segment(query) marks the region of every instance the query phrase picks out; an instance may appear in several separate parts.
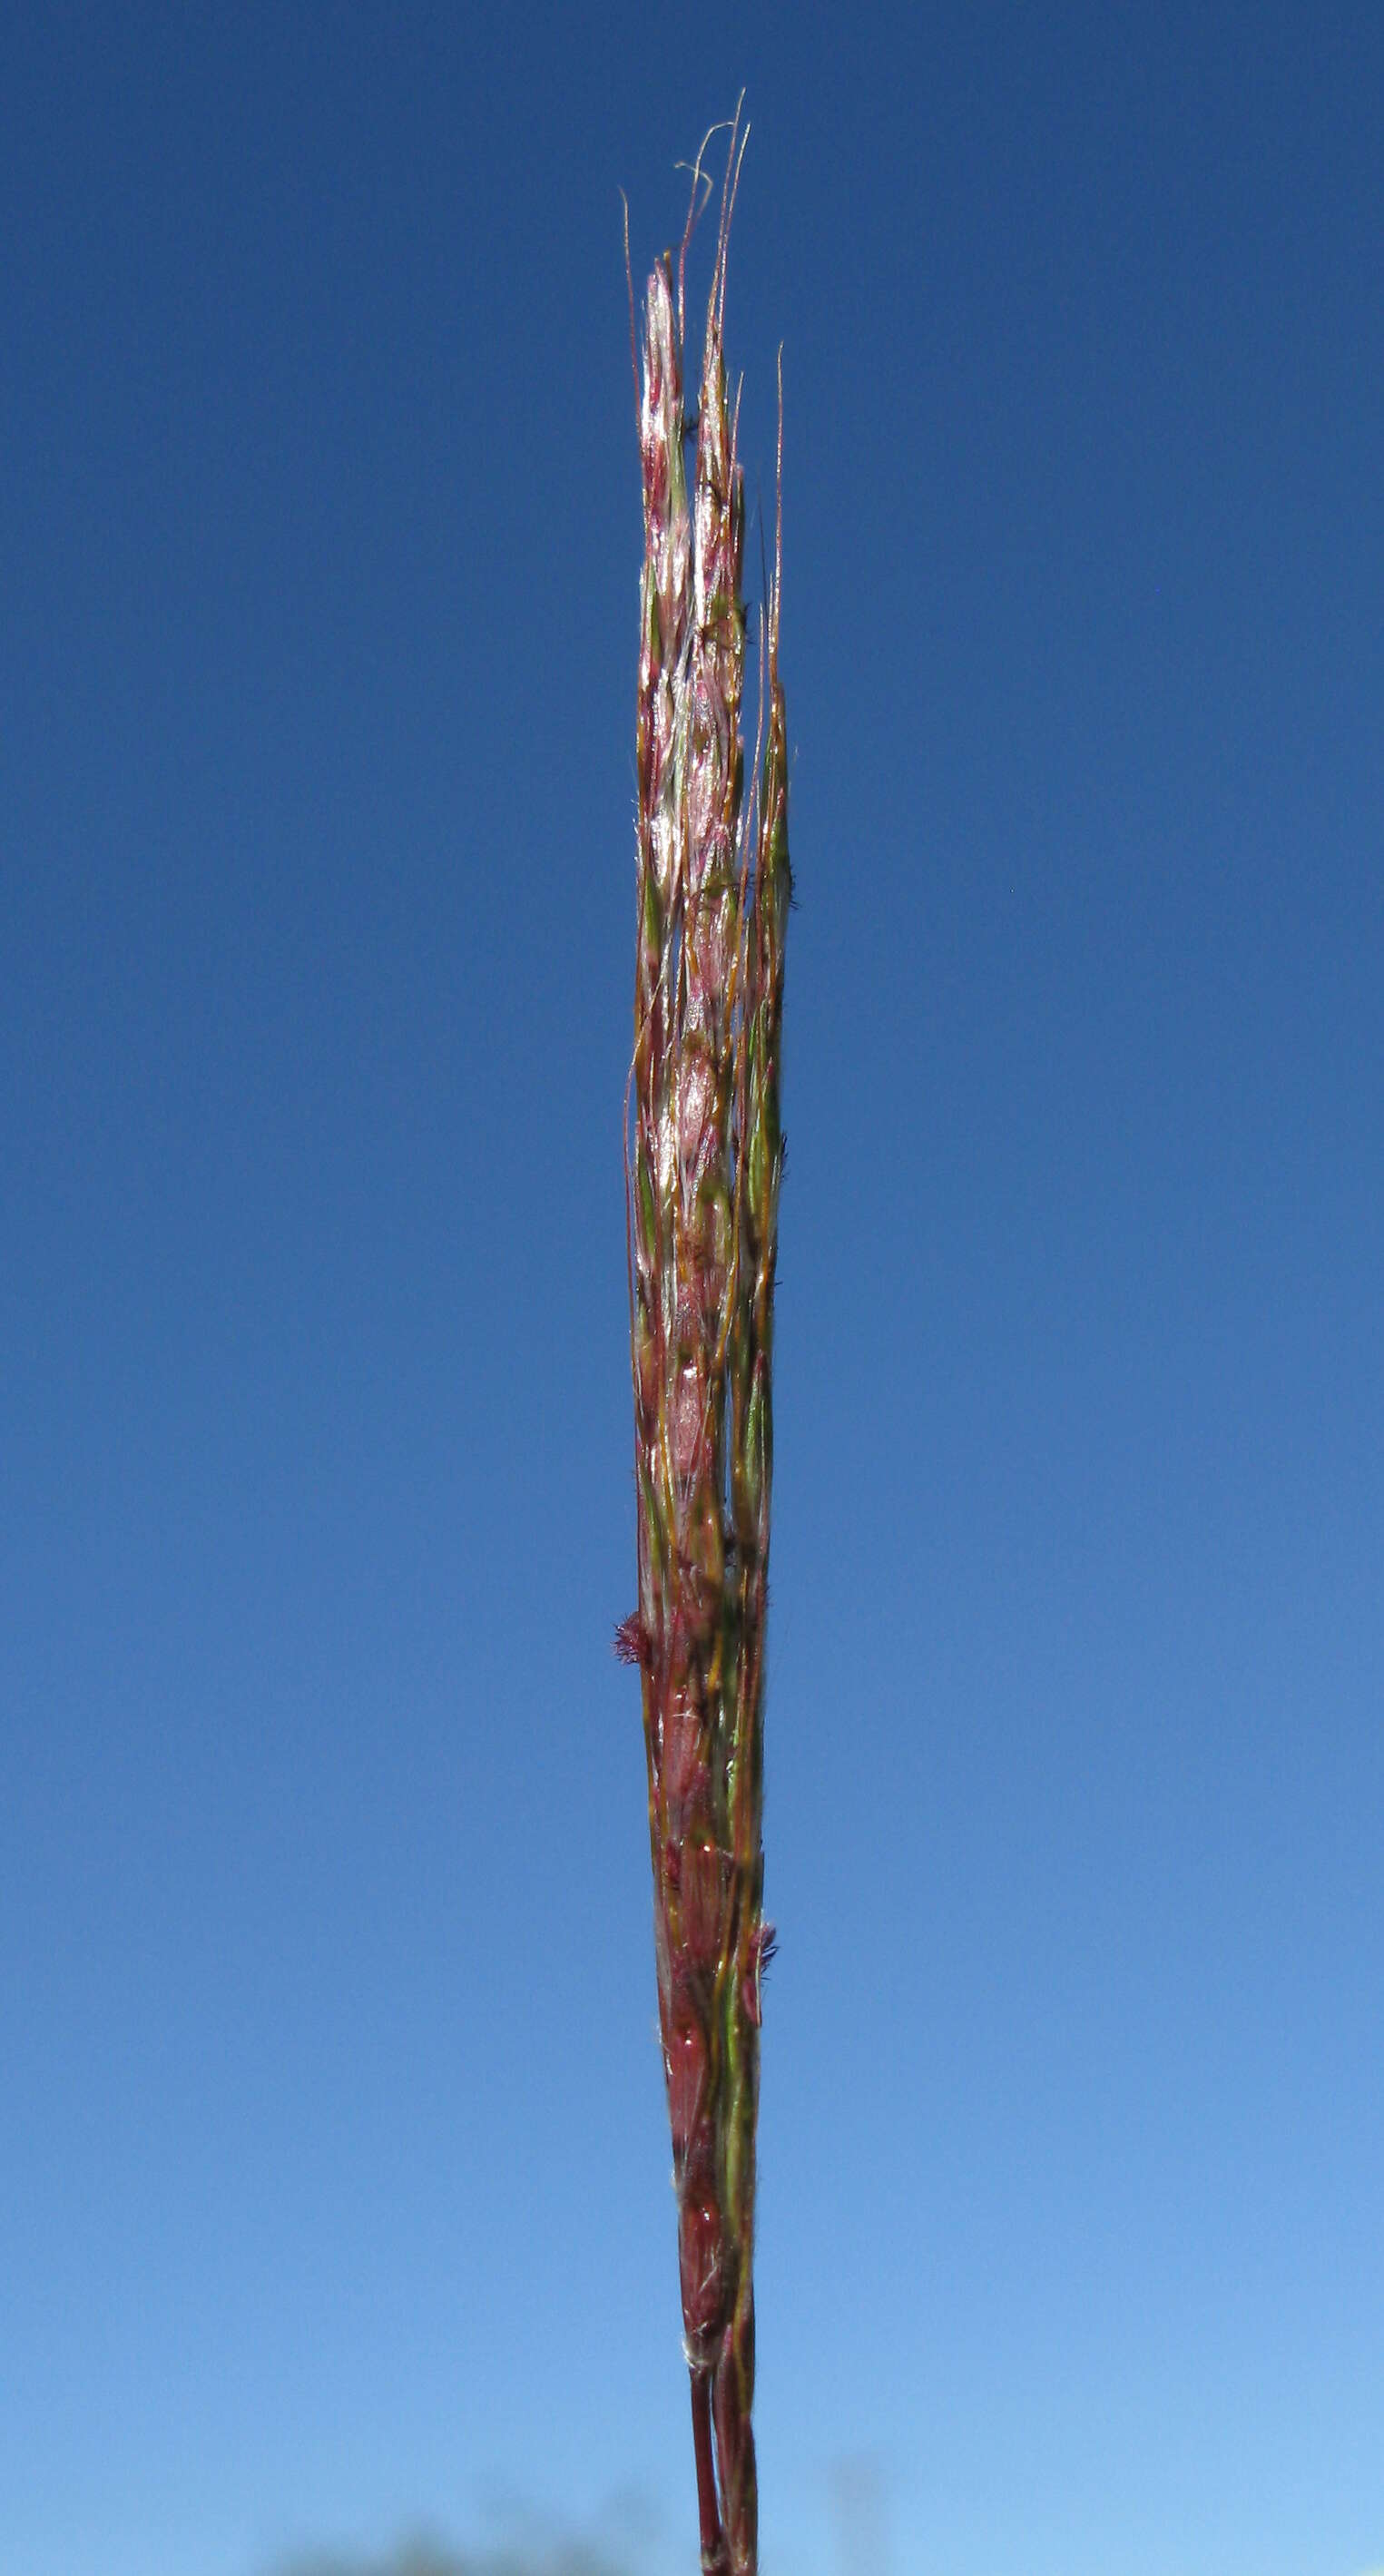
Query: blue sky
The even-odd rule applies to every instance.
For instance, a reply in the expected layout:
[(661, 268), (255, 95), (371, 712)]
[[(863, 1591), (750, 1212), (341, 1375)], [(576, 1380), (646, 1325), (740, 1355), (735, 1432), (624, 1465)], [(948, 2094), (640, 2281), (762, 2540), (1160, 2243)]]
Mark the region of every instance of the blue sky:
[[(0, 1910), (0, 2576), (257, 2576), (299, 2545), (382, 2550), (404, 2529), (624, 2532), (642, 2573), (690, 2566), (695, 2533), (654, 2005), (638, 1697), (608, 1643), (634, 1596), (619, 1117), (632, 997), (633, 686), (640, 537), (619, 188), (639, 273), (682, 224), (684, 160), (745, 84), (751, 124), (727, 307), (751, 495), (771, 489), (775, 349), (785, 348), (785, 643), (798, 897), (790, 946), (767, 1855), (781, 1950), (766, 1996), (759, 2280), (764, 2576), (1360, 2576), (1384, 2560), (1382, 1437), (1384, 594), (1383, 16), (1337, 5), (479, 11), (404, 5), (14, 11), (0, 40), (3, 1151)], [(883, 2561), (833, 2535), (842, 2482), (873, 2497)]]

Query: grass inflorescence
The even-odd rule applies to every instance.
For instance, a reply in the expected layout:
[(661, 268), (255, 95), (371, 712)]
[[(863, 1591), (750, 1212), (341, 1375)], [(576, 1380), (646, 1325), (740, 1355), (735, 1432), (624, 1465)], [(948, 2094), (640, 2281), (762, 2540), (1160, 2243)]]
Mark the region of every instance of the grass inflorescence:
[(703, 184), (699, 155), (682, 251), (655, 264), (644, 300), (639, 418), (644, 526), (638, 669), (635, 1030), (626, 1133), (639, 1600), (616, 1643), (641, 1669), (654, 1892), (659, 2017), (673, 2147), (684, 2342), (690, 2378), (705, 2576), (753, 2576), (757, 2561), (754, 2371), (753, 2235), (762, 1976), (774, 1939), (763, 1913), (763, 1712), (773, 1439), (772, 1352), (779, 1185), (784, 1161), (779, 1102), (784, 933), (790, 894), (784, 701), (779, 675), (781, 506), (764, 622), (755, 787), (745, 797), (744, 489), (723, 342), (729, 234), (745, 140), (736, 111), (724, 179), (694, 423), (684, 406), (685, 263)]

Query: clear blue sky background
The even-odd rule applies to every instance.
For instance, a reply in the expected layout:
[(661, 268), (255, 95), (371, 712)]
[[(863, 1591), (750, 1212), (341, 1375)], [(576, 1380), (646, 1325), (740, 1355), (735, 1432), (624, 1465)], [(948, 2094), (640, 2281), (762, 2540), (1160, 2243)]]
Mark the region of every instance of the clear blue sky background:
[(1384, 2561), (1384, 12), (1344, 5), (15, 9), (0, 40), (0, 2570), (4, 2576), (255, 2576), (292, 2546), (381, 2547), (412, 2522), (482, 2539), (506, 2508), (604, 2530), (622, 2493), (645, 2499), (641, 2568), (694, 2561), (636, 1695), (609, 1636), (634, 1581), (619, 1115), (632, 1003), (633, 689), (639, 513), (618, 188), (638, 272), (681, 227), (676, 165), (744, 83), (753, 124), (730, 278), (753, 494), (771, 476), (774, 355), (785, 344), (785, 669), (798, 896), (789, 962), (760, 2252), (765, 2576), (833, 2576), (832, 2477), (869, 2461), (896, 2576), (1356, 2576)]

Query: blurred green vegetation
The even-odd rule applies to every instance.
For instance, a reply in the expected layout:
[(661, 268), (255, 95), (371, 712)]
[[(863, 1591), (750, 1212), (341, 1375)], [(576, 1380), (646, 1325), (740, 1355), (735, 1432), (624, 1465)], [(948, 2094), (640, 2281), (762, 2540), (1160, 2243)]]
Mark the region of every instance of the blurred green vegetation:
[(407, 2540), (382, 2557), (328, 2550), (297, 2554), (277, 2567), (274, 2576), (632, 2576), (628, 2565), (582, 2541), (561, 2541), (542, 2549), (515, 2543), (480, 2551), (459, 2551), (425, 2537)]

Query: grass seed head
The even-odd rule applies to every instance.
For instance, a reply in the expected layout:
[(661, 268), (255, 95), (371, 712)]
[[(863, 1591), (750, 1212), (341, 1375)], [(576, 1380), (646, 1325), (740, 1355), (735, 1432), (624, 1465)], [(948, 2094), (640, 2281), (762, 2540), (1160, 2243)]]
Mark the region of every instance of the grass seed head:
[(638, 667), (635, 1026), (627, 1111), (627, 1183), (639, 1577), (638, 1607), (616, 1632), (616, 1651), (641, 1668), (661, 2034), (673, 2146), (684, 2342), (691, 2373), (703, 2560), (707, 2576), (755, 2576), (757, 2495), (752, 2419), (754, 2376), (753, 2229), (762, 1978), (774, 1941), (762, 1913), (763, 1716), (772, 1453), (772, 1319), (783, 1145), (778, 1105), (784, 946), (788, 901), (786, 732), (778, 664), (781, 540), (778, 517), (751, 799), (745, 797), (744, 489), (723, 344), (730, 230), (745, 140), (736, 111), (722, 190), (699, 381), (691, 492), (686, 477), (683, 330), (685, 258), (705, 182), (699, 154), (681, 256), (655, 265), (644, 296), (639, 422), (644, 532)]

